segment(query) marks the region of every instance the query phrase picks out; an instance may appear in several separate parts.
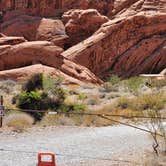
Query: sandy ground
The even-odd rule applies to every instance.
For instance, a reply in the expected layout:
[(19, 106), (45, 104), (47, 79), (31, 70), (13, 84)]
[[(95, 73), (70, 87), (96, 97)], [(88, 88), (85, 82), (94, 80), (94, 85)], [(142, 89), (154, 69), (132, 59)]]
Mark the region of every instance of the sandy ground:
[(46, 151), (50, 151), (56, 153), (56, 160), (58, 166), (130, 166), (141, 165), (141, 161), (144, 156), (146, 150), (151, 147), (151, 141), (148, 135), (144, 132), (127, 127), (121, 126), (115, 126), (111, 127), (90, 128), (82, 127), (47, 127), (43, 128), (39, 127), (30, 129), (26, 132), (22, 133), (17, 133), (6, 131), (0, 131), (0, 166), (35, 166), (37, 162), (37, 152)]

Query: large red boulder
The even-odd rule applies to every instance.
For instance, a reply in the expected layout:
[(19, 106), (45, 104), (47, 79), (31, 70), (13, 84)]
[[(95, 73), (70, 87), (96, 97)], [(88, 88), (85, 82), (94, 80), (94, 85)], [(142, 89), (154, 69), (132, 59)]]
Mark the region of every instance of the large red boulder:
[(73, 9), (66, 12), (64, 13), (63, 17), (63, 21), (65, 25), (67, 35), (69, 36), (68, 45), (69, 46), (71, 46), (76, 44), (84, 40), (90, 36), (96, 31), (100, 28), (101, 25), (109, 20), (106, 16), (102, 16), (97, 10), (93, 9), (82, 10), (78, 9)]

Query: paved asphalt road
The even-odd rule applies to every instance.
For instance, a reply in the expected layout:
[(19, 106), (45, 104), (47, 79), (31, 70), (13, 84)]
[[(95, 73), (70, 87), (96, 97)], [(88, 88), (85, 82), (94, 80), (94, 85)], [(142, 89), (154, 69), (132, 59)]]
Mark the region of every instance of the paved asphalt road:
[[(121, 126), (117, 126), (111, 127), (92, 128), (80, 127), (49, 127), (43, 128), (39, 127), (30, 129), (28, 132), (20, 133), (13, 133), (6, 131), (1, 131), (0, 136), (0, 166), (35, 166), (37, 162), (37, 152), (44, 151), (49, 151), (59, 154), (56, 157), (57, 165), (60, 166), (123, 166), (127, 166), (142, 165), (139, 164), (144, 156), (145, 150), (151, 147), (151, 142), (149, 136), (144, 132), (127, 127)], [(3, 149), (8, 151), (2, 151)], [(138, 162), (138, 164), (134, 162)]]

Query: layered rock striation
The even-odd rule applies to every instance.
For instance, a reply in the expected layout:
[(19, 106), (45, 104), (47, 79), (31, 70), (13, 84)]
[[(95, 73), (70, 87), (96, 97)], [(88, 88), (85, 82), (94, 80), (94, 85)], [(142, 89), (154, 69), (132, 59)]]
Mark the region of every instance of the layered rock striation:
[[(166, 8), (166, 1), (159, 0), (157, 4), (156, 1), (150, 0), (145, 0), (143, 1), (138, 1), (130, 6), (132, 7), (121, 13), (121, 16), (117, 15), (115, 19), (111, 20), (103, 25), (96, 33), (87, 39), (77, 45), (74, 46), (62, 53), (62, 55), (70, 59), (75, 62), (85, 66), (100, 77), (107, 75), (112, 72), (117, 74), (123, 77), (127, 77), (137, 75), (141, 73), (157, 73), (161, 71), (166, 65), (166, 54), (165, 50), (166, 34), (166, 10), (162, 10)], [(139, 12), (136, 11), (135, 6), (139, 4)], [(129, 16), (127, 16), (127, 12), (129, 12)]]
[[(158, 73), (166, 67), (166, 0), (78, 0), (14, 0), (0, 0), (0, 70), (7, 70), (11, 73), (11, 69), (20, 68), (38, 63), (45, 65), (39, 68), (53, 68), (69, 78), (73, 77), (75, 80), (96, 83), (102, 83), (98, 77), (102, 78), (108, 76), (113, 73), (117, 74), (123, 78), (138, 75), (141, 73)], [(22, 71), (26, 71), (32, 67), (34, 71), (36, 67), (31, 66)], [(18, 74), (19, 69), (16, 70)]]

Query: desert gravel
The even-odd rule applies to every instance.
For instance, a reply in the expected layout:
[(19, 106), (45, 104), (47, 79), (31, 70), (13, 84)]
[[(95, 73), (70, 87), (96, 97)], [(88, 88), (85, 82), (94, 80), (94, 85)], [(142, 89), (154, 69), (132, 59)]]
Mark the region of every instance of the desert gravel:
[(59, 154), (56, 157), (57, 165), (60, 166), (124, 166), (128, 166), (141, 165), (140, 162), (144, 155), (147, 149), (151, 148), (151, 141), (149, 138), (148, 134), (144, 133), (144, 132), (127, 127), (120, 126), (108, 127), (90, 127), (92, 128), (84, 127), (34, 127), (23, 133), (17, 133), (6, 130), (0, 130), (0, 166), (35, 166), (37, 162), (37, 152), (49, 151)]

